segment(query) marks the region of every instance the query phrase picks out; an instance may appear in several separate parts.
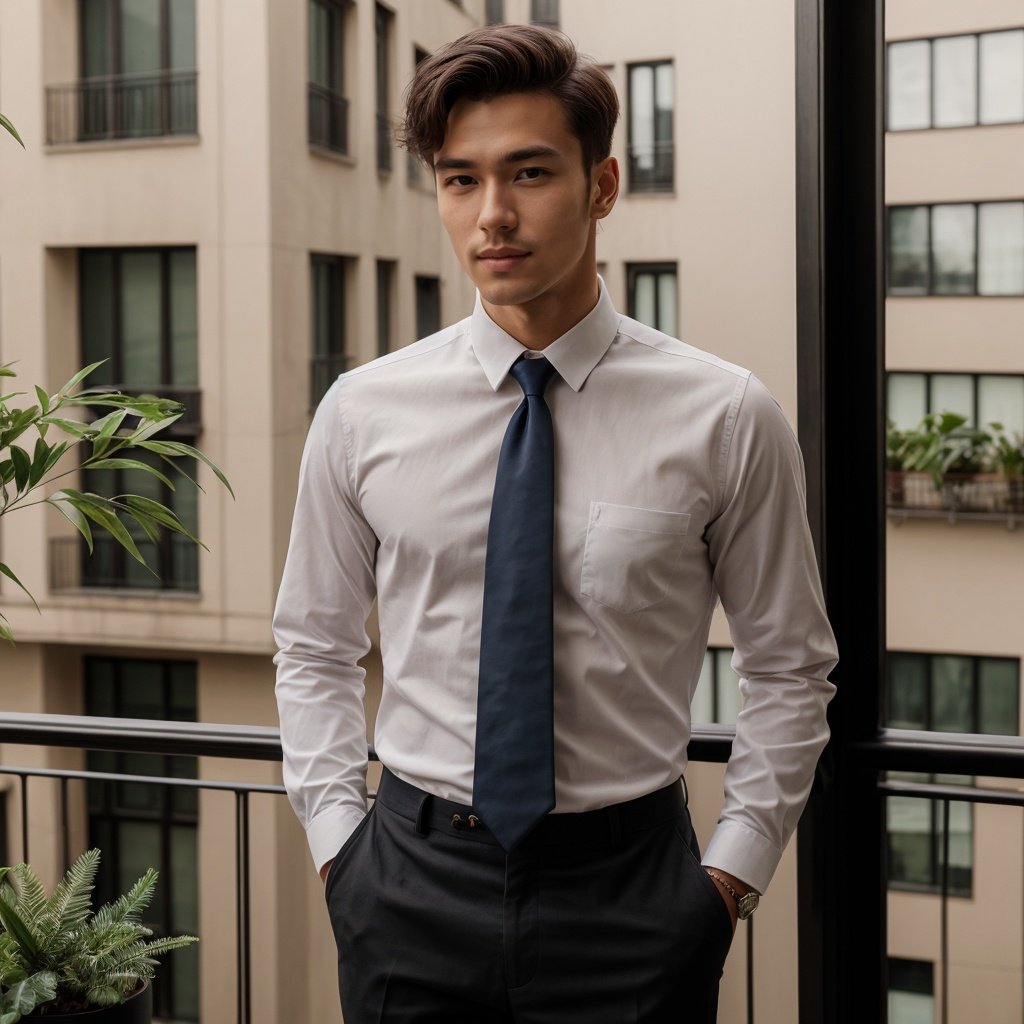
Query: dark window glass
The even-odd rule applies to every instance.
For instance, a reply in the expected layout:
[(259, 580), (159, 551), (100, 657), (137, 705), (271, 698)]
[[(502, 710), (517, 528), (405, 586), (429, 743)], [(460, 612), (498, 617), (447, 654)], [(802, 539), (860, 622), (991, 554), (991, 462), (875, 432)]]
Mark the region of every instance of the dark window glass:
[(674, 337), (678, 336), (677, 313), (678, 308), (677, 285), (677, 270), (675, 264), (627, 264), (628, 309), (631, 317)]
[(336, 378), (347, 369), (349, 361), (346, 342), (346, 296), (347, 290), (346, 257), (316, 254), (311, 257), (311, 393), (310, 398), (311, 408), (315, 408)]
[(934, 1020), (934, 970), (932, 962), (893, 958), (888, 959), (889, 984), (888, 989), (888, 1024), (931, 1024)]
[(390, 106), (390, 69), (391, 63), (390, 52), (393, 27), (393, 14), (381, 5), (376, 3), (375, 8), (376, 89), (377, 157), (377, 166), (379, 171), (390, 171), (392, 167), (391, 125)]
[(378, 260), (376, 265), (377, 277), (377, 341), (378, 355), (385, 355), (391, 350), (392, 334), (394, 291), (394, 284), (396, 276), (396, 262), (388, 260)]
[(948, 204), (932, 207), (931, 239), (933, 264), (932, 271), (932, 290), (934, 294), (971, 294), (974, 290), (975, 246), (975, 208), (973, 204)]
[(671, 191), (674, 186), (674, 79), (672, 62), (631, 65), (629, 69), (628, 131), (629, 135), (629, 187), (631, 191)]
[(340, 0), (308, 0), (308, 51), (309, 73), (308, 96), (308, 135), (310, 145), (324, 147), (343, 154), (348, 153), (348, 100), (345, 94), (344, 50), (346, 7)]
[(894, 207), (890, 209), (888, 221), (889, 231), (889, 294), (894, 295), (910, 295), (927, 294), (929, 287), (929, 208), (925, 206), (911, 207)]
[(889, 654), (888, 726), (896, 728), (925, 729), (927, 721), (928, 693), (927, 666), (925, 660), (918, 655)]
[(731, 666), (732, 648), (710, 648), (706, 650), (696, 690), (691, 705), (691, 720), (694, 724), (709, 723), (734, 724), (742, 703), (739, 687), (739, 678)]
[(558, 26), (560, 21), (559, 0), (531, 0), (530, 7), (530, 19), (532, 23), (545, 25)]
[[(408, 151), (406, 155), (407, 163), (407, 181), (413, 187), (425, 182), (425, 167), (417, 155)], [(414, 46), (414, 67), (418, 65), (430, 55), (427, 51), (418, 46)]]
[(1015, 659), (984, 658), (979, 665), (978, 684), (978, 709), (977, 731), (988, 734), (1020, 735), (1019, 710), (1019, 666)]
[[(98, 904), (117, 898), (151, 866), (161, 873), (155, 899), (146, 913), (146, 922), (156, 936), (199, 933), (196, 840), (198, 805), (195, 788), (178, 790), (143, 782), (111, 783), (94, 780), (88, 783), (89, 842), (104, 851), (93, 900)], [(84, 660), (86, 714), (98, 716), (197, 721), (196, 663), (98, 657)], [(156, 1015), (183, 1021), (199, 1021), (199, 956), (195, 946), (172, 952), (163, 960), (153, 986)], [(90, 751), (86, 766), (93, 771), (193, 779), (197, 777), (196, 758)]]
[(487, 25), (500, 24), (504, 23), (504, 0), (486, 0), (485, 7), (485, 20)]
[(435, 333), (441, 329), (441, 305), (440, 282), (438, 277), (416, 275), (415, 280), (415, 299), (417, 330), (418, 337), (423, 338)]

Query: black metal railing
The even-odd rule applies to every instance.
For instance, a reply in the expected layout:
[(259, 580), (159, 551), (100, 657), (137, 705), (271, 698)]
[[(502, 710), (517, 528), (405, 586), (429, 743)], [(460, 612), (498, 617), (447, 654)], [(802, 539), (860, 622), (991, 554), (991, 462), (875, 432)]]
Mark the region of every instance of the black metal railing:
[(1024, 478), (1009, 479), (998, 474), (947, 474), (937, 483), (931, 474), (889, 470), (887, 474), (886, 503), (889, 517), (897, 520), (905, 518), (942, 518), (954, 521), (958, 519), (984, 519), (1005, 522), (1011, 529), (1024, 522)]
[(56, 593), (86, 590), (153, 591), (194, 593), (199, 589), (198, 553), (195, 545), (186, 537), (164, 531), (156, 543), (141, 535), (134, 538), (140, 553), (155, 572), (150, 572), (129, 554), (114, 537), (94, 535), (91, 554), (83, 538), (77, 536), (55, 537), (49, 540), (50, 569), (49, 576), (51, 592)]
[(90, 77), (73, 83), (46, 87), (47, 143), (54, 144), (197, 134), (197, 71), (192, 70)]
[(345, 372), (351, 364), (351, 356), (344, 353), (338, 353), (312, 357), (310, 364), (310, 409), (315, 408), (339, 375)]
[(348, 119), (349, 102), (346, 97), (330, 89), (311, 82), (308, 86), (308, 145), (322, 147), (344, 155), (349, 154)]
[[(0, 719), (0, 743), (99, 751), (224, 758), (243, 761), (275, 762), (282, 759), (279, 731), (272, 727), (39, 714), (5, 713)], [(69, 782), (138, 783), (195, 790), (229, 792), (235, 794), (235, 912), (236, 1024), (250, 1024), (252, 1016), (250, 820), (250, 796), (259, 795), (285, 796), (281, 785), (35, 767), (0, 764), (0, 775), (18, 778), (20, 790), (15, 798), (20, 809), (20, 857), (27, 862), (30, 856), (30, 780), (51, 779), (60, 782), (59, 853), (65, 867), (73, 860)], [(689, 749), (690, 760), (724, 763), (729, 757), (734, 729), (726, 726), (703, 726), (694, 730)], [(753, 970), (753, 920), (746, 921), (746, 1024), (755, 1024)], [(377, 761), (372, 746), (368, 750), (370, 761)]]
[(670, 141), (642, 144), (630, 144), (628, 148), (629, 166), (629, 191), (634, 192), (671, 192), (674, 188), (674, 143)]

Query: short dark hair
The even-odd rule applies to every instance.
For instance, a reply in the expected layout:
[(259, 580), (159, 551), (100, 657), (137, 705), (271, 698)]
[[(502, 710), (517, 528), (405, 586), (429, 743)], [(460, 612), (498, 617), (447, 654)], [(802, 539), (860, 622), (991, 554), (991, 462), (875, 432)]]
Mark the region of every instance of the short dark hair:
[(585, 173), (610, 154), (612, 135), (619, 113), (618, 97), (608, 75), (591, 59), (580, 55), (570, 38), (556, 30), (527, 25), (496, 25), (471, 31), (420, 62), (405, 97), (405, 119), (399, 131), (400, 144), (428, 164), (444, 143), (450, 111), (459, 100), (485, 100), (512, 93), (547, 92), (556, 97), (564, 107), (571, 131), (580, 143)]

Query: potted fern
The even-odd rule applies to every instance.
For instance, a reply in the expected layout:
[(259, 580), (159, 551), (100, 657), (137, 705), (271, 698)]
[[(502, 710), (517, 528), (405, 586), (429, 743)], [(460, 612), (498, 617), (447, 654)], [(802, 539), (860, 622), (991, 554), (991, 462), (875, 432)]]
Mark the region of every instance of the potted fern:
[(158, 874), (152, 867), (125, 894), (93, 913), (90, 898), (101, 855), (95, 848), (80, 855), (51, 895), (47, 895), (37, 875), (27, 863), (0, 871), (0, 1024), (15, 1024), (22, 1020), (66, 1020), (83, 1024), (147, 1024), (152, 1018), (152, 999), (149, 985), (160, 955), (198, 941), (194, 935), (149, 939), (153, 932), (141, 923), (141, 914), (151, 902)]

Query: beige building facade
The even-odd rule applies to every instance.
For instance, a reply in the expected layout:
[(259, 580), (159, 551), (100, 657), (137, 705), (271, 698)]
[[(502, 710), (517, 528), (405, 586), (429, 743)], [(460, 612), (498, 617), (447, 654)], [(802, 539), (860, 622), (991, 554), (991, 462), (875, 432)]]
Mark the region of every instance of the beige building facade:
[[(312, 407), (333, 375), (468, 314), (474, 300), (438, 226), (431, 178), (389, 140), (416, 58), (488, 19), (554, 21), (609, 71), (624, 105), (613, 148), (622, 169), (623, 193), (599, 234), (600, 269), (619, 308), (758, 373), (796, 423), (795, 139), (793, 9), (789, 1), (743, 2), (456, 0), (0, 0), (0, 109), (17, 123), (27, 150), (7, 143), (0, 158), (0, 364), (16, 361), (20, 381), (55, 388), (94, 352), (110, 357), (108, 383), (184, 396), (197, 411), (188, 435), (229, 474), (236, 501), (202, 471), (205, 494), (183, 507), (209, 548), (194, 560), (163, 551), (168, 585), (154, 588), (111, 555), (98, 570), (78, 558), (78, 542), (60, 516), (18, 512), (2, 520), (0, 553), (38, 597), (42, 615), (5, 582), (0, 599), (20, 643), (2, 654), (0, 705), (5, 710), (142, 715), (149, 694), (187, 693), (181, 707), (149, 701), (160, 712), (203, 721), (275, 725), (270, 617), (287, 544), (299, 458)], [(888, 532), (889, 648), (910, 655), (1003, 659), (1021, 667), (1021, 534), (1002, 522), (892, 515)], [(252, 797), (253, 1021), (338, 1021), (333, 939), (303, 836), (283, 796)], [(1020, 811), (978, 805), (969, 829), (970, 893), (951, 899), (950, 1022), (973, 1013), (972, 1024), (1020, 1019), (1021, 922), (1017, 913), (993, 930), (999, 904), (1020, 905)], [(179, 970), (167, 1016), (211, 1022), (234, 1020), (234, 817), (229, 795), (207, 792), (158, 821), (159, 835), (185, 835), (171, 883), (182, 905), (171, 926), (199, 928), (198, 972)], [(887, 299), (888, 367), (914, 387), (923, 373), (1008, 378), (1023, 374), (1024, 295), (914, 295)], [(904, 207), (1018, 202), (1024, 195), (1024, 125), (1012, 123), (888, 132), (886, 202)], [(755, 1013), (761, 1024), (790, 1024), (797, 1019), (796, 858), (791, 846), (753, 925)], [(890, 894), (890, 955), (907, 963), (917, 986), (898, 996), (893, 1024), (931, 1022), (941, 984), (940, 901), (931, 882), (900, 886)], [(1012, 0), (889, 0), (886, 33), (895, 42), (1024, 28), (1024, 10)], [(80, 848), (104, 826), (148, 849), (142, 811), (78, 791), (71, 826)], [(56, 790), (32, 783), (31, 857), (52, 879), (61, 860)], [(715, 618), (701, 717), (728, 720), (731, 710), (727, 623)], [(692, 812), (703, 842), (713, 829), (721, 801), (721, 768), (697, 764), (688, 771)], [(741, 925), (723, 978), (721, 1021), (746, 1020), (747, 934)], [(101, 768), (77, 751), (0, 747), (0, 764)], [(195, 770), (201, 778), (278, 782), (276, 765), (203, 758)], [(8, 792), (8, 857), (20, 857), (17, 782), (0, 777)], [(908, 803), (894, 823), (934, 845), (933, 822)], [(371, 717), (379, 675), (373, 650), (368, 658)]]

